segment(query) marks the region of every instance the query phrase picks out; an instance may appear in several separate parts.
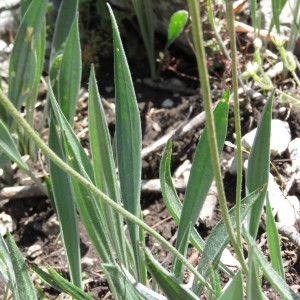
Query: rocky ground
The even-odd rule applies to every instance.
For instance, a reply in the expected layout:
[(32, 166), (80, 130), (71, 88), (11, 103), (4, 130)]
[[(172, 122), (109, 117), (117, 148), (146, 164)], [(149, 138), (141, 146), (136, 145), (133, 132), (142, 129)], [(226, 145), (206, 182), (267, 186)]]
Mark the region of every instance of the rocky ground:
[[(143, 164), (142, 177), (144, 186), (141, 195), (141, 203), (145, 222), (154, 228), (167, 239), (173, 242), (176, 231), (176, 225), (164, 205), (161, 194), (154, 184), (149, 187), (149, 180), (157, 180), (161, 155), (165, 141), (160, 146), (154, 147), (159, 140), (175, 130), (172, 161), (172, 173), (180, 186), (178, 190), (180, 197), (183, 198), (185, 182), (189, 164), (193, 159), (195, 149), (205, 122), (200, 120), (194, 127), (190, 126), (196, 116), (203, 116), (201, 93), (197, 78), (196, 64), (194, 59), (175, 46), (171, 48), (161, 67), (161, 74), (158, 81), (152, 82), (148, 77), (146, 58), (142, 49), (135, 49), (139, 55), (133, 56), (125, 38), (125, 46), (130, 54), (129, 61), (140, 109), (143, 138)], [(13, 186), (8, 186), (4, 180), (1, 181), (0, 202), (0, 212), (11, 217), (14, 221), (12, 228), (13, 235), (24, 256), (29, 264), (50, 265), (67, 277), (67, 271), (62, 245), (59, 239), (58, 226), (53, 210), (48, 199), (37, 191), (27, 177), (15, 168)], [(294, 164), (291, 159), (292, 155), (299, 158), (299, 147), (291, 154), (288, 141), (284, 150), (274, 154), (271, 159), (273, 173), (281, 197), (294, 196), (296, 200), (293, 207), (287, 205), (283, 210), (290, 210), (288, 217), (295, 215), (294, 224), (287, 223), (285, 228), (292, 228), (296, 234), (299, 230), (299, 212), (300, 186)], [(81, 227), (81, 246), (85, 288), (94, 299), (112, 299), (107, 283), (101, 270), (99, 260), (82, 226)], [(114, 115), (113, 62), (110, 50), (105, 50), (95, 58), (97, 65), (97, 75), (101, 95), (104, 99), (110, 131), (114, 133)], [(287, 283), (296, 290), (300, 289), (299, 241), (285, 236), (292, 236), (282, 230), (281, 237), (282, 249)], [(228, 122), (228, 132), (221, 160), (228, 205), (233, 207), (235, 196), (235, 177), (230, 170), (231, 161), (234, 156), (234, 131), (233, 108), (231, 105)], [(214, 102), (218, 101), (226, 88), (230, 86), (230, 66), (222, 55), (213, 53), (208, 59), (210, 69), (212, 96)], [(265, 102), (266, 94), (262, 93), (258, 98), (241, 95), (240, 99), (242, 130), (243, 136), (256, 127)], [(287, 122), (291, 141), (300, 137), (300, 108), (288, 102), (283, 102), (276, 98), (273, 109), (273, 118)], [(75, 131), (85, 147), (89, 147), (87, 136), (87, 115), (86, 78), (83, 78), (81, 94), (76, 114)], [(212, 228), (221, 217), (218, 205), (213, 208), (213, 214), (199, 222), (197, 229), (204, 239), (208, 236)], [(242, 68), (245, 61), (242, 57), (251, 57), (251, 38), (245, 34), (237, 34)], [(146, 245), (156, 252), (161, 263), (168, 268), (171, 261), (167, 252), (150, 237), (146, 236)], [(298, 98), (299, 90), (293, 87), (293, 81), (289, 79), (284, 81), (280, 79), (280, 73), (275, 78), (279, 87), (288, 91)], [(260, 230), (257, 240), (267, 257), (268, 252), (264, 230)], [(267, 281), (263, 281), (264, 290), (269, 299), (281, 299), (271, 288)], [(59, 293), (45, 286), (48, 299), (57, 299)], [(191, 260), (196, 260), (198, 256), (191, 246), (189, 253)], [(275, 141), (282, 140), (282, 135), (275, 131), (273, 137)], [(41, 87), (40, 99), (45, 99), (45, 91)], [(17, 187), (28, 187), (22, 194)], [(222, 285), (229, 280), (222, 275)], [(32, 166), (39, 174), (41, 168)], [(3, 287), (0, 282), (0, 295)], [(158, 37), (158, 46), (162, 45)], [(82, 54), (87, 54), (85, 47)], [(185, 125), (186, 131), (180, 130)]]

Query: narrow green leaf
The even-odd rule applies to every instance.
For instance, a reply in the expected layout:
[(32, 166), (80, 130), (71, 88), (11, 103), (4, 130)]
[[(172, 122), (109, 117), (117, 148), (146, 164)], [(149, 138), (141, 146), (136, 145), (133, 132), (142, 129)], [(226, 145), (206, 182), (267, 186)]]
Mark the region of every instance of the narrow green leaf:
[[(160, 176), (161, 188), (164, 202), (170, 213), (172, 217), (178, 225), (180, 222), (180, 218), (182, 207), (182, 203), (178, 196), (175, 188), (172, 181), (171, 171), (170, 173), (172, 144), (172, 140), (169, 140), (163, 152), (160, 167)], [(205, 246), (205, 243), (202, 238), (193, 226), (190, 239), (194, 247), (201, 253), (202, 253)], [(227, 275), (232, 276), (234, 275), (227, 267), (220, 263), (220, 267)]]
[(150, 273), (156, 280), (161, 288), (168, 299), (176, 300), (180, 300), (184, 299), (187, 300), (191, 300), (200, 299), (196, 295), (189, 290), (184, 287), (174, 276), (163, 268), (152, 256), (148, 249), (144, 248), (145, 262)]
[(247, 299), (254, 299), (261, 300), (265, 299), (265, 298), (262, 292), (261, 285), (261, 278), (259, 272), (258, 266), (255, 259), (253, 252), (253, 246), (250, 245), (249, 248), (248, 264), (249, 266), (249, 275), (247, 278), (246, 291)]
[[(184, 200), (180, 220), (176, 244), (176, 248), (182, 242), (182, 238), (189, 224), (193, 227), (198, 220), (200, 212), (210, 187), (214, 176), (213, 171), (207, 133), (207, 129), (204, 129), (199, 141), (195, 154), (191, 169)], [(227, 123), (229, 91), (227, 91), (224, 95), (222, 100), (218, 104), (214, 111), (214, 116), (219, 155), (221, 153), (225, 139), (227, 130)], [(172, 270), (177, 278), (182, 278), (183, 274), (183, 264), (176, 259), (175, 258)], [(184, 248), (182, 244), (183, 255), (185, 255), (187, 247), (187, 242)]]
[[(70, 178), (58, 167), (51, 161), (49, 161), (49, 168), (53, 194), (55, 202), (55, 207), (60, 224), (62, 240), (65, 250), (72, 282), (81, 288), (82, 285), (81, 276), (80, 253), (80, 243), (76, 208), (75, 203), (75, 197)], [(53, 119), (50, 124), (49, 137), (49, 147), (58, 155), (62, 158), (65, 157), (58, 133), (56, 129)]]
[[(89, 83), (89, 98), (88, 102), (89, 114), (89, 130), (90, 144), (92, 156), (95, 181), (97, 187), (112, 199), (121, 205), (121, 199), (115, 163), (114, 162), (110, 136), (106, 120), (105, 114), (98, 91), (95, 76), (94, 67), (92, 65)], [(116, 250), (119, 262), (123, 264), (127, 267), (126, 247), (125, 242), (122, 216), (113, 210), (108, 205), (104, 205), (100, 203), (104, 212), (108, 226), (111, 239)]]
[(282, 299), (295, 300), (299, 300), (300, 298), (287, 284), (282, 278), (271, 266), (266, 260), (261, 251), (256, 244), (256, 243), (246, 228), (243, 228), (243, 233), (247, 244), (252, 246), (254, 254), (257, 259), (257, 264), (258, 266), (263, 272), (266, 277), (271, 284), (274, 289), (281, 295)]
[(27, 266), (21, 253), (18, 248), (9, 232), (7, 234), (7, 245), (9, 252), (14, 274), (13, 275), (9, 273), (10, 279), (10, 283), (12, 286), (11, 290), (12, 290), (15, 300), (29, 299), (33, 300), (37, 298), (34, 286), (28, 273)]
[[(10, 57), (9, 76), (9, 86), (8, 97), (17, 108), (20, 109), (22, 103), (30, 94), (36, 74), (36, 52), (35, 52), (37, 41), (43, 28), (45, 15), (47, 8), (47, 0), (33, 0), (27, 10), (21, 22), (14, 44), (13, 50)], [(12, 119), (8, 122), (11, 123)]]
[(12, 271), (12, 266), (10, 261), (8, 249), (6, 244), (2, 235), (0, 235), (0, 278), (7, 286), (9, 278), (8, 271), (8, 270), (10, 267)]
[(271, 260), (272, 266), (277, 273), (281, 276), (284, 281), (285, 279), (285, 275), (280, 246), (280, 241), (276, 223), (273, 216), (271, 207), (269, 199), (267, 194), (266, 209), (266, 224), (267, 242), (270, 256)]
[[(268, 182), (269, 172), (270, 150), (271, 121), (272, 119), (272, 108), (274, 91), (269, 98), (266, 104), (259, 123), (256, 134), (255, 140), (250, 152), (247, 171), (246, 176), (246, 193), (248, 194), (260, 187)], [(249, 230), (250, 234), (254, 237), (256, 236), (266, 195), (267, 187), (266, 187), (255, 204), (254, 204), (248, 217)]]
[[(116, 21), (110, 6), (108, 5), (112, 22), (114, 46), (115, 87), (116, 93), (116, 144), (117, 160), (119, 175), (121, 191), (124, 208), (139, 218), (141, 214), (140, 201), (141, 169), (141, 149), (142, 145), (140, 120), (138, 107), (130, 72), (118, 29)], [(138, 278), (145, 284), (146, 275), (146, 271), (140, 259), (138, 243), (140, 239), (139, 227), (135, 224), (128, 221), (128, 227), (134, 253), (137, 269)]]
[(135, 15), (136, 14), (139, 26), (143, 40), (146, 50), (150, 69), (151, 77), (155, 78), (156, 74), (155, 67), (155, 42), (154, 38), (155, 36), (154, 17), (152, 0), (142, 0), (144, 1), (136, 0), (131, 0), (133, 7)]
[(59, 75), (58, 84), (58, 101), (61, 108), (69, 123), (72, 124), (75, 112), (77, 101), (79, 91), (81, 82), (81, 57), (80, 42), (78, 26), (78, 17), (76, 17), (73, 23), (69, 33), (63, 53)]
[[(30, 90), (30, 92), (26, 100), (26, 113), (25, 117), (29, 124), (34, 128), (35, 117), (34, 119), (35, 107), (36, 103), (40, 85), (40, 81), (42, 73), (44, 66), (45, 51), (46, 37), (46, 23), (44, 19), (44, 23), (42, 28), (41, 33), (37, 41), (35, 52), (36, 58), (36, 66), (35, 64), (36, 70), (34, 80)], [(31, 158), (35, 161), (36, 157), (36, 148), (33, 142), (29, 139), (21, 135), (21, 137), (25, 139), (26, 151), (30, 154)]]
[(22, 158), (18, 149), (10, 133), (4, 123), (0, 120), (0, 149), (12, 160), (17, 163), (19, 167), (20, 167), (24, 170), (28, 168), (27, 166), (22, 159)]
[(119, 266), (115, 265), (107, 264), (102, 264), (102, 268), (105, 274), (109, 284), (110, 288), (115, 299), (119, 300), (128, 299), (133, 299), (142, 300), (148, 299), (143, 297), (142, 297), (135, 287), (128, 279), (122, 271)]
[[(216, 268), (222, 253), (226, 246), (229, 242), (229, 237), (223, 219), (214, 227), (207, 241), (203, 252), (197, 269), (200, 274), (205, 278), (207, 277), (209, 268), (210, 267)], [(254, 204), (257, 200), (265, 186), (264, 186), (250, 194), (241, 201), (241, 220), (243, 220), (247, 215), (250, 209)], [(229, 212), (230, 218), (234, 229), (236, 228), (235, 215), (235, 208), (232, 208)], [(198, 295), (202, 287), (195, 279), (194, 281), (192, 289)]]
[(156, 283), (156, 281), (153, 277), (152, 280), (152, 287), (151, 285), (152, 290), (147, 287), (136, 281), (134, 277), (121, 265), (120, 267), (129, 281), (135, 288), (139, 293), (141, 296), (148, 300), (167, 300), (167, 298), (156, 292), (154, 287), (153, 284), (154, 280)]
[(55, 290), (59, 292), (63, 292), (63, 289), (59, 286), (61, 285), (56, 284), (55, 280), (53, 280), (51, 276), (36, 265), (31, 265), (31, 268), (44, 283), (50, 286), (55, 289)]
[(56, 22), (55, 28), (52, 45), (50, 63), (50, 71), (52, 68), (52, 64), (56, 59), (56, 58), (63, 53), (66, 42), (68, 35), (76, 16), (78, 7), (78, 0), (62, 0), (60, 5)]
[[(88, 189), (79, 184), (73, 177), (71, 180), (74, 199), (76, 203), (83, 222), (88, 233), (93, 243), (101, 258), (104, 262), (115, 263), (114, 256), (114, 251), (112, 251), (111, 243), (108, 237), (108, 229), (104, 221), (105, 218), (99, 198), (94, 196), (94, 194)], [(92, 182), (94, 182), (92, 166), (83, 148), (77, 138), (70, 125), (63, 114), (54, 97), (53, 90), (49, 89), (51, 103), (55, 119), (57, 122), (57, 128), (60, 128), (62, 134), (60, 138), (63, 144), (66, 159), (69, 165), (87, 179)]]
[(171, 17), (168, 30), (168, 45), (169, 45), (180, 35), (183, 30), (188, 18), (188, 12), (185, 10), (180, 10), (176, 12), (171, 16)]
[(71, 296), (76, 300), (93, 300), (93, 298), (76, 286), (68, 281), (59, 274), (52, 268), (49, 265), (47, 268), (49, 274), (48, 274), (39, 268), (35, 266), (31, 267), (35, 271), (42, 281), (56, 289), (65, 293)]
[[(4, 157), (3, 158), (3, 161), (7, 163), (8, 159), (5, 159), (5, 156), (15, 162), (21, 170), (23, 170), (41, 189), (45, 194), (48, 194), (46, 190), (36, 178), (27, 165), (23, 160), (17, 147), (12, 137), (4, 123), (0, 120), (0, 157)], [(2, 162), (2, 158), (0, 160)]]
[(243, 283), (241, 271), (239, 270), (234, 277), (229, 285), (218, 300), (239, 299), (244, 299)]
[(210, 275), (209, 273), (210, 282), (214, 291), (214, 293), (213, 294), (210, 290), (209, 293), (209, 297), (211, 297), (211, 299), (219, 298), (222, 294), (222, 290), (220, 280), (218, 271), (213, 269), (214, 268), (210, 268), (209, 270)]
[[(273, 16), (271, 20), (273, 21), (271, 22), (275, 24), (276, 30), (278, 34), (282, 33), (280, 29), (280, 16), (283, 9), (287, 1), (288, 0), (273, 0), (271, 1), (272, 5), (272, 10)], [(274, 24), (270, 25), (272, 26)], [(271, 27), (270, 29), (271, 32)]]

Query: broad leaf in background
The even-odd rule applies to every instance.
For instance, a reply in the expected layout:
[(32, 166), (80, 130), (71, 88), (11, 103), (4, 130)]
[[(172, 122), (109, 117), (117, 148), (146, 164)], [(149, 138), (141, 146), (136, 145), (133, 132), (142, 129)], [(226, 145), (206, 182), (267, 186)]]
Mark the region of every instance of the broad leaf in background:
[[(109, 7), (112, 23), (113, 32), (115, 79), (116, 103), (116, 141), (117, 163), (119, 175), (122, 198), (124, 208), (139, 218), (141, 215), (140, 200), (141, 174), (141, 151), (142, 143), (140, 117), (136, 98), (129, 68), (121, 40), (116, 21), (110, 6)], [(146, 284), (147, 280), (145, 267), (140, 258), (138, 242), (139, 242), (141, 233), (139, 227), (135, 224), (128, 221), (128, 227), (133, 249), (137, 274), (138, 278), (141, 283)]]
[[(97, 187), (112, 199), (121, 205), (121, 198), (115, 162), (114, 162), (110, 136), (107, 124), (106, 117), (98, 91), (97, 86), (94, 69), (92, 65), (89, 83), (88, 117), (89, 125), (89, 131), (90, 143), (93, 165), (93, 169), (96, 185)], [(123, 219), (121, 215), (113, 210), (107, 205), (105, 205), (101, 202), (100, 204), (104, 213), (112, 242), (118, 258), (118, 261), (128, 267), (126, 252), (126, 244), (123, 226)]]
[[(189, 238), (188, 236), (184, 246), (182, 243), (182, 239), (188, 226), (194, 227), (199, 218), (199, 215), (204, 202), (214, 177), (207, 134), (207, 129), (204, 129), (199, 141), (195, 154), (190, 173), (182, 208), (176, 243), (176, 249), (181, 243), (182, 249), (182, 254), (185, 255), (187, 248)], [(229, 92), (228, 90), (223, 96), (222, 100), (218, 104), (214, 111), (214, 116), (219, 155), (221, 153), (225, 139), (227, 130), (227, 124)], [(183, 275), (183, 268), (182, 263), (175, 259), (172, 269), (176, 277), (181, 280)]]
[[(268, 182), (269, 175), (270, 153), (270, 139), (271, 131), (272, 109), (274, 91), (269, 98), (266, 104), (260, 120), (259, 124), (257, 128), (255, 139), (249, 155), (248, 166), (246, 174), (246, 193), (249, 194), (255, 190)], [(264, 190), (261, 194), (259, 198), (254, 205), (253, 205), (248, 217), (248, 223), (249, 231), (252, 237), (256, 236), (258, 229), (262, 211), (265, 199), (266, 197), (267, 185)]]
[[(30, 94), (31, 90), (35, 83), (36, 74), (39, 70), (37, 67), (37, 62), (36, 51), (37, 41), (44, 26), (45, 15), (47, 8), (47, 1), (33, 0), (27, 10), (21, 22), (18, 33), (14, 42), (14, 46), (10, 57), (9, 72), (9, 78), (8, 83), (9, 87), (8, 96), (17, 109), (20, 109), (21, 105), (27, 98)], [(12, 119), (8, 117), (2, 120), (7, 123), (8, 127), (11, 127)]]

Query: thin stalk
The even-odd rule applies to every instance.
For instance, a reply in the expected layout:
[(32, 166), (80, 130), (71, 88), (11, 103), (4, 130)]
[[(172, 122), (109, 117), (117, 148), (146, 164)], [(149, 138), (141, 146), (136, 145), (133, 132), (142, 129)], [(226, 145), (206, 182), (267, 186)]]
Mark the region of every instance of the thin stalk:
[(244, 272), (247, 276), (248, 272), (248, 268), (245, 261), (239, 244), (237, 241), (236, 236), (231, 223), (227, 206), (226, 198), (224, 190), (217, 145), (216, 136), (211, 98), (210, 87), (208, 77), (208, 73), (205, 55), (202, 26), (201, 22), (199, 2), (196, 0), (187, 0), (192, 21), (192, 30), (196, 55), (198, 69), (201, 87), (201, 91), (206, 115), (206, 126), (208, 133), (208, 138), (211, 155), (212, 165), (214, 172), (218, 193), (220, 209), (221, 209), (223, 219), (233, 247)]
[(146, 224), (139, 218), (135, 216), (123, 208), (113, 200), (101, 191), (91, 182), (85, 178), (77, 172), (53, 152), (34, 130), (20, 114), (18, 111), (1, 89), (0, 90), (0, 103), (4, 106), (6, 110), (19, 125), (23, 128), (25, 133), (33, 140), (37, 147), (41, 150), (43, 154), (60, 168), (65, 171), (65, 173), (72, 177), (85, 187), (90, 190), (98, 196), (108, 205), (127, 219), (133, 222), (139, 226), (147, 232), (152, 236), (159, 242), (169, 251), (174, 255), (180, 259), (187, 269), (189, 269), (209, 290), (213, 291), (211, 286), (197, 271), (183, 255), (179, 252), (165, 239), (158, 233), (153, 229)]
[(240, 214), (241, 202), (242, 178), (243, 163), (242, 156), (242, 145), (241, 141), (242, 137), (241, 134), (240, 111), (239, 107), (238, 86), (238, 68), (237, 55), (236, 40), (234, 24), (234, 13), (233, 8), (232, 1), (226, 0), (226, 16), (228, 29), (230, 40), (231, 53), (232, 77), (232, 88), (234, 104), (234, 113), (236, 141), (236, 155), (237, 167), (236, 190), (236, 223), (237, 241), (240, 247), (242, 247), (241, 234), (241, 218)]

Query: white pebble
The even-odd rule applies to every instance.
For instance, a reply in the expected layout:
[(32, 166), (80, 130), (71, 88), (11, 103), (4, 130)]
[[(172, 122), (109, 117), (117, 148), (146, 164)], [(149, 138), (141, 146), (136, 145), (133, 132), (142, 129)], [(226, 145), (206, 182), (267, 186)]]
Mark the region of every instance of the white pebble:
[(41, 245), (37, 244), (33, 244), (35, 245), (30, 246), (27, 251), (27, 255), (32, 258), (36, 258), (38, 256), (42, 254), (42, 249)]
[(167, 108), (169, 108), (173, 107), (174, 103), (174, 101), (168, 98), (166, 99), (162, 102), (162, 107)]
[[(271, 121), (271, 135), (270, 146), (271, 154), (274, 155), (279, 155), (283, 153), (288, 147), (289, 144), (291, 140), (291, 136), (290, 129), (288, 123), (277, 119), (275, 119)], [(242, 143), (244, 147), (248, 150), (250, 150), (254, 142), (255, 137), (257, 129), (258, 128), (255, 128), (244, 136), (242, 139)]]
[(277, 213), (277, 221), (284, 224), (292, 226), (296, 223), (296, 220), (299, 220), (300, 208), (299, 201), (297, 197), (295, 196), (286, 196), (288, 197), (282, 199), (282, 201), (280, 201), (280, 204), (279, 209)]
[(290, 142), (288, 148), (291, 160), (292, 160), (292, 164), (295, 170), (296, 170), (300, 171), (300, 138), (296, 138)]
[(49, 235), (56, 235), (60, 232), (60, 228), (59, 223), (57, 219), (56, 215), (53, 215), (47, 220), (43, 227), (43, 229), (44, 233), (48, 236)]
[(16, 223), (15, 222), (11, 216), (5, 213), (0, 213), (0, 233), (3, 237), (5, 235), (8, 230), (10, 233), (14, 231), (16, 227)]

